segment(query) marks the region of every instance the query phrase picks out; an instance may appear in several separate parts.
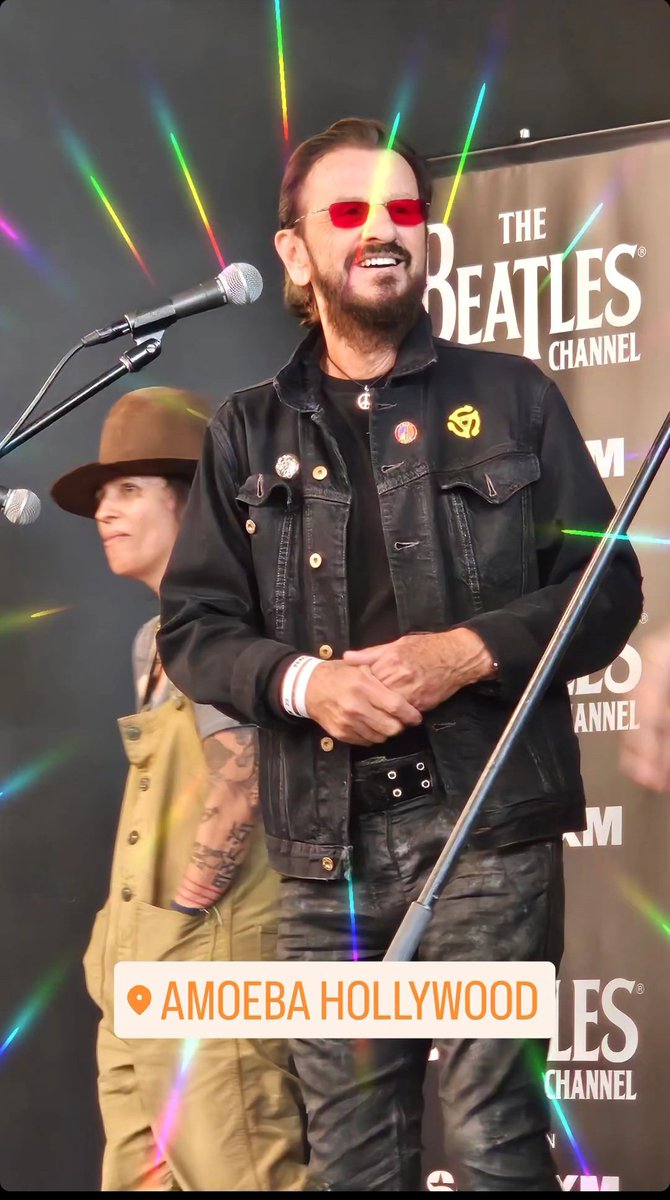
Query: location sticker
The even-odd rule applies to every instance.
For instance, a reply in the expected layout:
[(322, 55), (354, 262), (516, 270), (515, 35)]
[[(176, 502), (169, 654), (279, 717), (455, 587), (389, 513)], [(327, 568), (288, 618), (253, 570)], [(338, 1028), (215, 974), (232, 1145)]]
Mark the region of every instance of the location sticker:
[(142, 985), (135, 985), (128, 991), (127, 998), (130, 1007), (139, 1015), (145, 1012), (151, 1002), (152, 996), (150, 990), (146, 987)]

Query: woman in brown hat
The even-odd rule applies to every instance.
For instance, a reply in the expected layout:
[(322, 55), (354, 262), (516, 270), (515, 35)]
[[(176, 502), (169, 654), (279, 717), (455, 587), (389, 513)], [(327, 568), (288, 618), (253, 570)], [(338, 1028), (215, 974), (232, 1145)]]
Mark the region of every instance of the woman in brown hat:
[[(188, 1066), (184, 1054), (188, 1044), (166, 1039), (120, 1040), (113, 1032), (113, 966), (121, 960), (255, 960), (274, 957), (275, 906), (278, 878), (267, 863), (258, 810), (256, 730), (237, 724), (213, 708), (189, 702), (166, 678), (156, 651), (157, 619), (139, 629), (133, 655), (138, 711), (119, 722), (129, 770), (114, 852), (109, 897), (96, 919), (84, 962), (88, 990), (102, 1012), (98, 1035), (99, 1097), (106, 1138), (101, 1190), (301, 1190), (306, 1182), (299, 1096), (283, 1041), (201, 1040)], [(96, 520), (111, 571), (144, 582), (157, 594), (175, 540), (209, 417), (205, 404), (190, 392), (149, 387), (123, 396), (110, 410), (103, 428), (98, 462), (80, 467), (57, 481), (51, 494), (61, 509)], [(175, 1117), (173, 1092), (179, 1079), (179, 1102)]]

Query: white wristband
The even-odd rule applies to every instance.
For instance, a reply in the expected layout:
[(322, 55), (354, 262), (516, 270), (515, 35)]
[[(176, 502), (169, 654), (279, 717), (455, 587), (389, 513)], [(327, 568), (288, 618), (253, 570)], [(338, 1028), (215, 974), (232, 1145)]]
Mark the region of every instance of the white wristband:
[[(296, 679), (302, 667), (312, 661), (311, 657), (306, 655), (301, 655), (290, 664), (285, 673), (282, 680), (281, 691), (281, 699), (283, 707), (289, 715), (296, 716), (304, 715), (297, 711), (293, 702), (293, 695)], [(313, 660), (318, 662), (321, 660)]]
[(324, 660), (314, 658), (310, 658), (307, 662), (303, 664), (299, 670), (297, 677), (294, 683), (292, 702), (294, 708), (301, 717), (308, 717), (309, 715), (305, 706), (306, 692), (309, 681), (315, 669), (324, 664)]

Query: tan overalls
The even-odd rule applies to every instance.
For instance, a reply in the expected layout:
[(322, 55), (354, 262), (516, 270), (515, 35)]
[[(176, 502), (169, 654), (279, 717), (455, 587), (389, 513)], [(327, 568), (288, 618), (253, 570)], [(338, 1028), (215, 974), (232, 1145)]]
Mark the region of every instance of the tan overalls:
[(288, 1069), (286, 1041), (202, 1039), (184, 1072), (186, 1042), (173, 1039), (120, 1040), (113, 1033), (113, 970), (116, 962), (126, 960), (240, 961), (275, 958), (275, 914), (279, 877), (269, 868), (260, 824), (232, 888), (206, 916), (190, 917), (168, 908), (190, 856), (206, 793), (207, 770), (190, 703), (173, 689), (162, 705), (118, 721), (130, 766), (116, 841), (109, 898), (97, 916), (84, 962), (88, 991), (102, 1012), (98, 1036), (99, 1098), (106, 1138), (101, 1190), (301, 1190), (306, 1180), (299, 1089)]

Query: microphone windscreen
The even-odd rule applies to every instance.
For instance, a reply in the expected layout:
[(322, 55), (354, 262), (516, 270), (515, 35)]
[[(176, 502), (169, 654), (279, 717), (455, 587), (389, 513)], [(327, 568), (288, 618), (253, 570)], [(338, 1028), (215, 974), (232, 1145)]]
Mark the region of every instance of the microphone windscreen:
[(12, 489), (8, 491), (4, 505), (3, 514), (10, 522), (20, 525), (25, 525), (33, 523), (39, 517), (41, 509), (41, 503), (37, 495), (26, 489)]
[(229, 302), (237, 305), (253, 303), (260, 297), (263, 289), (263, 283), (261, 274), (253, 265), (246, 263), (234, 263), (225, 268), (220, 274), (218, 278), (221, 285)]

